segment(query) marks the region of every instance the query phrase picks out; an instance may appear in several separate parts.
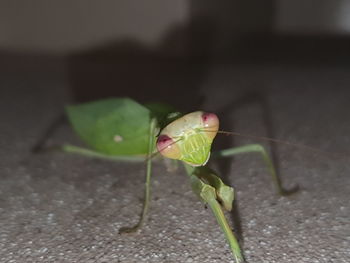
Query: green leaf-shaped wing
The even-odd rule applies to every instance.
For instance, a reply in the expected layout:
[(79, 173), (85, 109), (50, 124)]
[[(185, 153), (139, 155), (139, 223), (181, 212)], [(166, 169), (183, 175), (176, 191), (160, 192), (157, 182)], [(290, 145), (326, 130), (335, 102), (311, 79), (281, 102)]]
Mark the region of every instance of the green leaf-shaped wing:
[(93, 149), (99, 152), (110, 155), (131, 155), (146, 154), (147, 152), (149, 137), (150, 115), (150, 111), (146, 108), (138, 103), (128, 98), (113, 98), (76, 105), (66, 107), (67, 114), (74, 129), (84, 142)]

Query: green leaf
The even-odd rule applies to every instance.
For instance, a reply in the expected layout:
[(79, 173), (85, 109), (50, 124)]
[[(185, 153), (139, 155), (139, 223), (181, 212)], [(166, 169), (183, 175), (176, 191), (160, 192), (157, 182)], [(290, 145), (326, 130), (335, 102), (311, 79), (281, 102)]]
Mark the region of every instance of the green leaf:
[(134, 155), (147, 153), (149, 137), (150, 115), (149, 109), (128, 98), (112, 98), (103, 100), (76, 105), (66, 107), (67, 114), (74, 129), (84, 142), (93, 149), (99, 152), (110, 155)]

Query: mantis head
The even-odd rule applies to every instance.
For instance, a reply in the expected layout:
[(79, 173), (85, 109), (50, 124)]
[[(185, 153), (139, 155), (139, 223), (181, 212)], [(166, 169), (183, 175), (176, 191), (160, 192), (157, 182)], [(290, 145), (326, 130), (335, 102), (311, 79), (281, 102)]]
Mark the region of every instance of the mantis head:
[(208, 113), (200, 111), (196, 111), (185, 115), (167, 125), (161, 132), (157, 140), (157, 148), (160, 153), (167, 158), (181, 160), (192, 166), (202, 166), (206, 164), (210, 156), (210, 151), (212, 142), (216, 135), (219, 128), (219, 118), (213, 113)]

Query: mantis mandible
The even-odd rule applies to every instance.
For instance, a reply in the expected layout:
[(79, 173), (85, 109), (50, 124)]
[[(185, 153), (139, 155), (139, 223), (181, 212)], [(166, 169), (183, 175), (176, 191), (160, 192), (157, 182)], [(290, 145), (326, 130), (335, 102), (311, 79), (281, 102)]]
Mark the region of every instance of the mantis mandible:
[(99, 101), (70, 106), (66, 109), (70, 122), (77, 133), (90, 149), (65, 144), (60, 148), (64, 151), (88, 156), (121, 161), (146, 161), (147, 166), (143, 208), (139, 221), (135, 226), (120, 229), (120, 233), (137, 231), (145, 221), (150, 201), (150, 188), (152, 157), (158, 153), (162, 156), (182, 162), (189, 177), (193, 191), (202, 201), (210, 207), (227, 240), (232, 251), (236, 263), (244, 261), (243, 255), (240, 249), (239, 244), (226, 219), (223, 210), (231, 211), (234, 198), (234, 191), (232, 187), (225, 185), (213, 170), (206, 165), (210, 157), (226, 157), (238, 154), (253, 152), (259, 153), (266, 164), (278, 191), (281, 194), (285, 194), (272, 162), (264, 148), (258, 144), (252, 144), (211, 153), (211, 146), (214, 139), (219, 130), (219, 118), (213, 113), (208, 113), (201, 111), (197, 111), (184, 115), (174, 112), (174, 108), (161, 104), (141, 105), (129, 98), (114, 98)]

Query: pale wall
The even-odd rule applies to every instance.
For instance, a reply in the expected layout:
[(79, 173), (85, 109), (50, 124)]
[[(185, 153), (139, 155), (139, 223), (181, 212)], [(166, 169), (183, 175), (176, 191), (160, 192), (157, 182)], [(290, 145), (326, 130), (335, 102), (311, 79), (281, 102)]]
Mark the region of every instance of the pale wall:
[(139, 0), (105, 0), (101, 1), (93, 0), (61, 0), (57, 1), (43, 0), (1, 0), (0, 5), (0, 49), (29, 50), (47, 51), (63, 53), (77, 49), (91, 46), (111, 40), (127, 37), (137, 38), (137, 40), (150, 44), (155, 43), (168, 28), (174, 24), (186, 21), (188, 8), (186, 0), (149, 0), (145, 1)]

